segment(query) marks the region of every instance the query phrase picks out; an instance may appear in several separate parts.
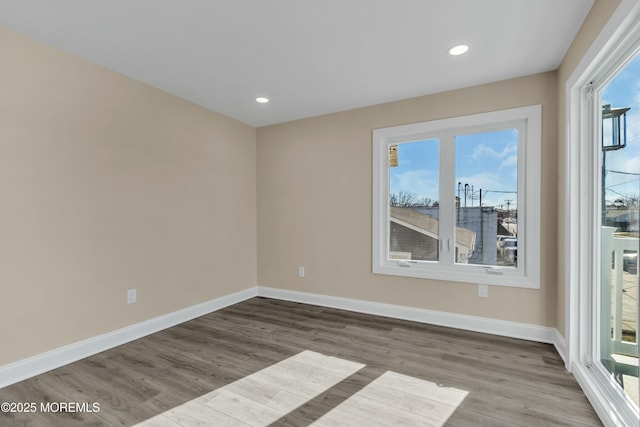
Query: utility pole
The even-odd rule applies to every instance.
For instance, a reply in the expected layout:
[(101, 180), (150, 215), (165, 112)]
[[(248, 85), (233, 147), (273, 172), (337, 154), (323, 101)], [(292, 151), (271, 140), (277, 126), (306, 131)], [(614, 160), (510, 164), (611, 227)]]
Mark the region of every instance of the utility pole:
[(469, 184), (467, 182), (464, 186), (464, 191), (465, 209), (467, 206), (467, 196)]
[(457, 190), (456, 217), (456, 221), (459, 222), (460, 220), (460, 208), (461, 204), (460, 193), (462, 183), (460, 182), (459, 181), (457, 186)]
[(483, 217), (484, 215), (482, 207), (482, 190), (480, 187), (479, 194), (479, 202), (480, 208), (479, 206), (480, 224), (480, 251), (481, 249), (483, 263), (485, 263), (486, 258), (486, 254), (484, 252), (484, 224)]

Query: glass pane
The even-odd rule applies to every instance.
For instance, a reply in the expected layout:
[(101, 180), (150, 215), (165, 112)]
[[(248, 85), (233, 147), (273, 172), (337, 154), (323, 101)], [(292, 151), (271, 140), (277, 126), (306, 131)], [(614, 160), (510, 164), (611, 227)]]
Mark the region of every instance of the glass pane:
[(601, 296), (600, 317), (600, 361), (633, 402), (638, 406), (638, 303), (639, 280), (637, 260), (640, 249), (639, 242), (638, 202), (640, 197), (640, 95), (640, 56), (631, 61), (602, 91), (602, 130), (600, 216), (602, 233), (601, 240), (600, 263), (602, 275), (600, 281)]
[(389, 259), (425, 261), (437, 261), (439, 253), (439, 209), (438, 205), (439, 195), (439, 140), (434, 139), (403, 143), (389, 146), (389, 181), (390, 185), (389, 204)]
[(517, 169), (518, 157), (518, 129), (507, 129), (496, 131), (457, 136), (455, 140), (456, 224), (456, 263), (495, 266), (516, 266), (518, 257), (518, 208), (517, 203), (518, 173)]

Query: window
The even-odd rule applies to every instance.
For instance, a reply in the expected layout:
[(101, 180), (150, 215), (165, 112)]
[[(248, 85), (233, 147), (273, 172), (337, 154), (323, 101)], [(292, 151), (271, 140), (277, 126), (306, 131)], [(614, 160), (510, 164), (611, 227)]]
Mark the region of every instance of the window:
[(373, 273), (499, 285), (539, 288), (539, 237), (541, 118), (540, 105), (373, 130)]

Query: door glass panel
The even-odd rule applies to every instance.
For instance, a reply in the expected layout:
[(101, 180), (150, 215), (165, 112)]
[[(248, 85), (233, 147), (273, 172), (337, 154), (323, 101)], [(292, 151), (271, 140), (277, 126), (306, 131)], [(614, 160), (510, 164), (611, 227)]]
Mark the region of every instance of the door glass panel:
[(523, 251), (518, 246), (518, 169), (518, 129), (503, 130), (456, 136), (455, 141), (456, 223), (456, 263), (514, 267), (517, 266), (518, 250)]
[(388, 259), (424, 261), (438, 261), (439, 251), (439, 140), (432, 139), (420, 141), (403, 143), (389, 146), (389, 219), (389, 244)]
[(634, 403), (638, 406), (638, 293), (639, 281), (637, 263), (639, 244), (638, 202), (640, 195), (640, 56), (631, 61), (602, 91), (601, 191), (600, 198), (601, 245), (600, 258), (601, 277), (600, 336), (600, 361)]

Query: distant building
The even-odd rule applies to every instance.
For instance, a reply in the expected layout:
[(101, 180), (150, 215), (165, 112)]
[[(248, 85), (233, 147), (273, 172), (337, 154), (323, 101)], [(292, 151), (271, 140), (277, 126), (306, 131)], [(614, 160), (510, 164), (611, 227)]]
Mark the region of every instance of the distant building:
[[(430, 260), (434, 261), (438, 260), (439, 224), (439, 210), (438, 206), (409, 208), (391, 206), (390, 211), (390, 249), (392, 258), (397, 259)], [(466, 263), (484, 265), (503, 265), (498, 255), (498, 236), (514, 236), (511, 232), (498, 221), (498, 211), (492, 207), (464, 207), (456, 206), (457, 220), (455, 248), (456, 252), (455, 257), (457, 263)]]
[(461, 207), (457, 208), (457, 224), (474, 232), (478, 236), (476, 240), (476, 246), (468, 263), (486, 265), (497, 265), (497, 252), (496, 241), (498, 234), (498, 216), (496, 210), (492, 207), (481, 207)]
[[(422, 210), (427, 209), (437, 212), (438, 208), (408, 208), (391, 206), (390, 211), (390, 247), (391, 257), (397, 259), (429, 260), (434, 261), (438, 259), (439, 244), (439, 221), (437, 217)], [(456, 262), (466, 263), (473, 251), (476, 236), (473, 231), (460, 227), (456, 227), (455, 249), (456, 253)]]

